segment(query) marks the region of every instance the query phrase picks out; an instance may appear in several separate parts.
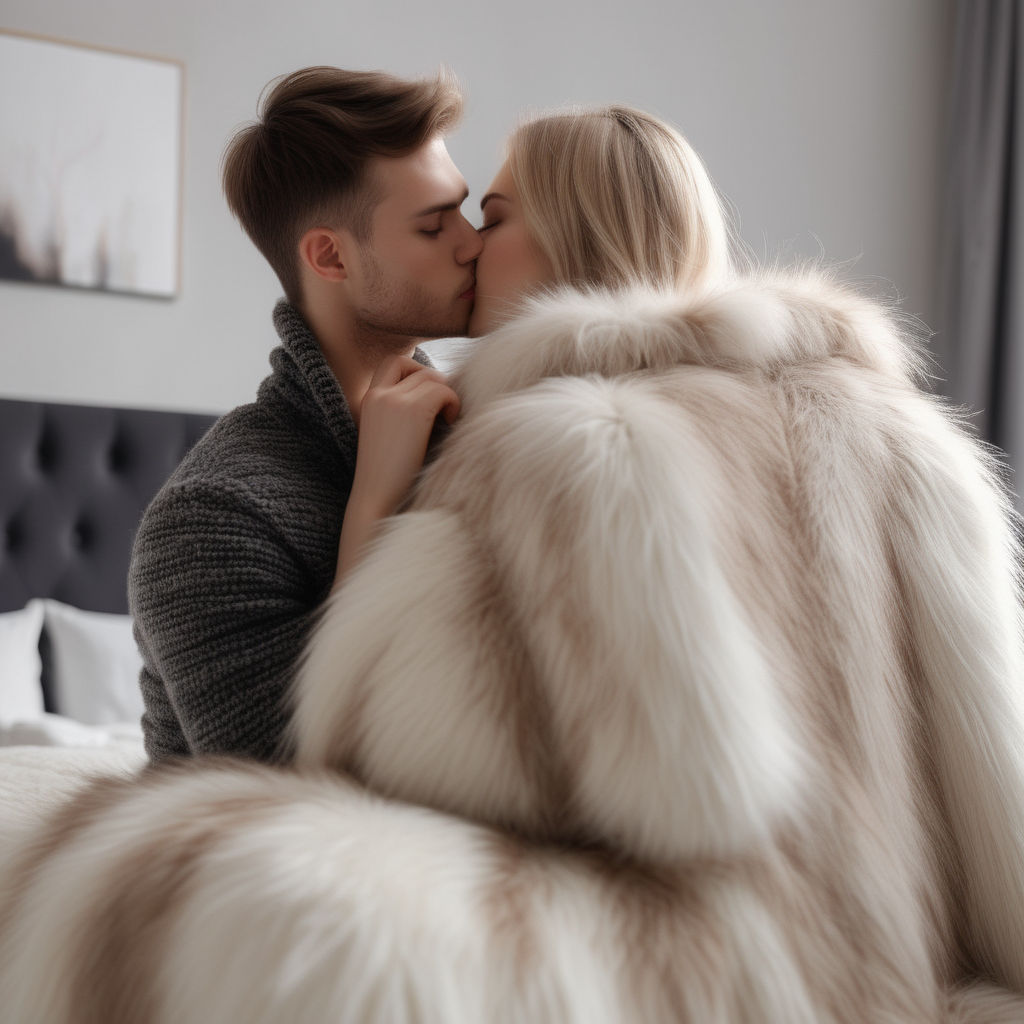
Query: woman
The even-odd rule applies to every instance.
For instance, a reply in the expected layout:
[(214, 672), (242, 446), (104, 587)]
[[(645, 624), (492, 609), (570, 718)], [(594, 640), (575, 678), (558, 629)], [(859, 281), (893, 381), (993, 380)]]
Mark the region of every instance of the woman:
[[(654, 287), (685, 288), (726, 274), (729, 262), (728, 232), (720, 201), (698, 156), (678, 132), (650, 115), (615, 105), (591, 111), (568, 111), (522, 124), (508, 142), (508, 159), (482, 201), (484, 247), (476, 266), (475, 302), (469, 330), (475, 337), (487, 332), (514, 313), (524, 296), (539, 289), (563, 286), (619, 288), (638, 283)], [(404, 437), (385, 427), (362, 436), (385, 438), (388, 448), (360, 452), (358, 463), (364, 476), (357, 479), (349, 506), (353, 521), (346, 520), (340, 566), (347, 576), (378, 526), (380, 509), (395, 509), (411, 486), (422, 461), (428, 438), (419, 431), (410, 436), (411, 450), (403, 448)], [(454, 419), (454, 405), (444, 415)]]
[[(486, 198), (473, 330), (487, 333), (454, 378), (463, 416), (414, 493), (324, 615), (295, 686), (297, 763), (344, 770), (375, 791), (543, 842), (602, 849), (653, 870), (663, 889), (653, 908), (643, 882), (587, 894), (588, 911), (617, 901), (625, 933), (652, 925), (651, 955), (672, 964), (672, 982), (634, 974), (615, 998), (651, 1008), (637, 1019), (935, 1020), (986, 1013), (1023, 1019), (1015, 996), (963, 987), (978, 976), (1024, 992), (1024, 717), (1017, 551), (1007, 501), (990, 458), (940, 403), (917, 388), (919, 355), (886, 311), (819, 274), (732, 275), (722, 208), (698, 159), (673, 130), (642, 113), (615, 108), (545, 118), (518, 129)], [(541, 934), (556, 961), (559, 931), (543, 914), (554, 868), (516, 862), (502, 879), (517, 900), (518, 937)], [(626, 954), (611, 941), (605, 965)]]
[(0, 1001), (14, 1017), (169, 1020), (816, 1021), (1020, 1019), (1024, 981), (1024, 715), (1019, 706), (1019, 606), (1004, 498), (985, 455), (913, 381), (914, 356), (882, 310), (820, 278), (732, 279), (720, 206), (697, 159), (669, 128), (616, 107), (521, 128), (486, 202), (476, 329), (489, 331), (457, 375), (464, 413), (402, 514), (394, 517), (326, 609), (296, 684), (295, 740), (300, 774), (241, 766), (157, 772), (139, 786), (102, 785), (74, 804), (7, 874), (0, 933)]
[(507, 159), (482, 200), (484, 249), (477, 263), (476, 299), (469, 329), (472, 335), (486, 334), (512, 313), (525, 292), (555, 286), (621, 288), (639, 284), (668, 289), (688, 289), (726, 276), (729, 269), (729, 234), (720, 201), (699, 157), (677, 131), (651, 115), (618, 105), (591, 111), (569, 111), (524, 123), (510, 136)]

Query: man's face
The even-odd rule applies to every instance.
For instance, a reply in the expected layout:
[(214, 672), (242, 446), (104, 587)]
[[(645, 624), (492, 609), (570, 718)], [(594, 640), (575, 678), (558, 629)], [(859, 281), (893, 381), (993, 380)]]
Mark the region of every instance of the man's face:
[(459, 210), (468, 192), (465, 181), (450, 158), (443, 141), (438, 137), (409, 155), (396, 158), (374, 158), (368, 171), (381, 198), (372, 214), (370, 237), (358, 244), (347, 265), (354, 314), (360, 333), (388, 345), (385, 337), (422, 338), (465, 335), (473, 301), (475, 261), (483, 246), (478, 233)]

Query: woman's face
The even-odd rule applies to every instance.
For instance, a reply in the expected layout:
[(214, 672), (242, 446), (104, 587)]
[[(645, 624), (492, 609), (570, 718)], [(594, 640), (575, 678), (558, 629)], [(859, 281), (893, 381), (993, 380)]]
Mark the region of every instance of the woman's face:
[(541, 254), (528, 235), (523, 217), (522, 206), (507, 162), (497, 174), (482, 202), (483, 223), (480, 231), (484, 244), (476, 265), (475, 302), (469, 325), (469, 335), (475, 337), (491, 331), (505, 319), (521, 297), (538, 286), (551, 283), (554, 277), (553, 269), (545, 256)]

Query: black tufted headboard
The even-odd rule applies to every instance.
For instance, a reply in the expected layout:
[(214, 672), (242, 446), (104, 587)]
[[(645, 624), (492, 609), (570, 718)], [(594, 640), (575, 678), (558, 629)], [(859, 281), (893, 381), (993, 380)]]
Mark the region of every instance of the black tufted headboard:
[(216, 419), (213, 415), (108, 408), (0, 399), (0, 611), (17, 610), (33, 597), (50, 597), (87, 610), (122, 613), (127, 611), (126, 579), (132, 543), (142, 512), (185, 453)]

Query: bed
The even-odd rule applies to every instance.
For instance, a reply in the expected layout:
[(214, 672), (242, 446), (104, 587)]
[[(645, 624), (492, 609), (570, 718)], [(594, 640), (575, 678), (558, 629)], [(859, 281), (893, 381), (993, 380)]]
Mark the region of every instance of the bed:
[(141, 703), (137, 682), (139, 662), (127, 609), (126, 580), (132, 542), (142, 511), (185, 453), (216, 419), (213, 415), (0, 399), (0, 816), (0, 833), (13, 835), (19, 823), (29, 824), (47, 804), (97, 772), (133, 771), (144, 763), (140, 725)]

